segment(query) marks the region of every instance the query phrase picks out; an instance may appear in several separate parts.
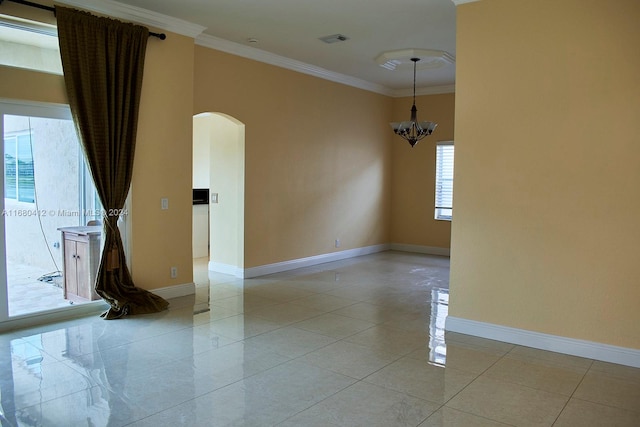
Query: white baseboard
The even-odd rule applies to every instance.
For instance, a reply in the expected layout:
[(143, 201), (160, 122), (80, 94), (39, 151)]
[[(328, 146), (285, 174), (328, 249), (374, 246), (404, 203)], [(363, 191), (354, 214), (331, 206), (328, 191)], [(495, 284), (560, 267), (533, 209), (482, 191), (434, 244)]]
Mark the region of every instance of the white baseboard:
[(220, 273), (232, 275), (239, 278), (253, 278), (257, 277), (325, 263), (335, 261), (391, 250), (442, 256), (449, 256), (450, 252), (449, 248), (444, 248), (402, 244), (381, 244), (324, 254), (308, 257), (243, 269), (239, 267), (210, 261), (208, 264), (208, 270)]
[(616, 346), (583, 340), (569, 338), (525, 330), (448, 316), (446, 320), (445, 330), (519, 345), (571, 355), (602, 361), (640, 368), (640, 350)]
[(174, 298), (186, 296), (190, 295), (195, 294), (195, 283), (188, 283), (184, 284), (154, 289), (149, 291), (165, 299), (169, 299)]
[(232, 275), (239, 278), (244, 278), (244, 269), (236, 266), (209, 261), (208, 266), (208, 270), (219, 273)]
[(389, 246), (391, 250), (407, 252), (418, 253), (433, 255), (443, 256), (450, 257), (450, 248), (446, 248), (425, 246), (418, 245), (402, 244), (394, 243)]
[(390, 245), (386, 244), (380, 244), (359, 248), (319, 255), (287, 261), (244, 269), (244, 278), (252, 278), (275, 273), (326, 263), (385, 251), (390, 249)]

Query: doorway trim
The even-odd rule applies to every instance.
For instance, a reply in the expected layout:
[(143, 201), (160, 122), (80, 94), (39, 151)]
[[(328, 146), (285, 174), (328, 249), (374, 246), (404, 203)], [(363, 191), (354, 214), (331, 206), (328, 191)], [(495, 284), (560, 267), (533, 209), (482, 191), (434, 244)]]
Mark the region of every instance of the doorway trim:
[[(244, 273), (244, 228), (245, 176), (245, 124), (228, 114), (216, 112), (204, 112), (194, 115), (194, 188), (206, 185), (210, 192), (209, 209), (209, 240), (210, 244), (208, 270), (243, 277)], [(206, 152), (208, 161), (203, 162), (200, 156)]]

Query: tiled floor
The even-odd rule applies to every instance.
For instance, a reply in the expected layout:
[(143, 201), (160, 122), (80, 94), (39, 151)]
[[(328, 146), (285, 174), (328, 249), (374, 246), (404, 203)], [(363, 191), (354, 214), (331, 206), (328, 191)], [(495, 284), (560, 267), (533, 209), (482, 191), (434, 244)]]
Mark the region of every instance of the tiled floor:
[(112, 321), (91, 317), (0, 336), (0, 385), (3, 426), (324, 426), (581, 426), (640, 426), (640, 370), (442, 331), (442, 324), (447, 312), (448, 258), (387, 252), (250, 280), (206, 273), (206, 263), (200, 263), (195, 278), (198, 285), (195, 297), (175, 299), (167, 312)]

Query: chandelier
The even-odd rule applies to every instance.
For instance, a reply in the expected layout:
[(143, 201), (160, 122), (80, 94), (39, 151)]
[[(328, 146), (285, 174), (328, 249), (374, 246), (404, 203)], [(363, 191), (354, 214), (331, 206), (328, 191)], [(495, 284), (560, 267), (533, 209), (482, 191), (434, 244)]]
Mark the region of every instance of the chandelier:
[(427, 121), (417, 122), (417, 109), (415, 104), (416, 66), (420, 58), (414, 57), (410, 59), (414, 64), (413, 91), (413, 104), (411, 110), (411, 117), (409, 121), (395, 122), (389, 123), (395, 133), (408, 141), (412, 147), (420, 140), (427, 136), (431, 135), (435, 129), (437, 125), (436, 123)]

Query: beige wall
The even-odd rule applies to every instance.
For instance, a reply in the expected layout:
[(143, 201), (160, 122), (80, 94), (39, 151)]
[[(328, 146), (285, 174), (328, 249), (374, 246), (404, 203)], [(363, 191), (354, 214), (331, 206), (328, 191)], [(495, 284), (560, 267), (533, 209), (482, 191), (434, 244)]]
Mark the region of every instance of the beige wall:
[[(245, 268), (389, 242), (391, 160), (390, 155), (392, 134), (388, 126), (393, 101), (387, 97), (202, 47), (196, 46), (194, 114), (208, 111), (225, 113), (245, 124), (246, 151), (245, 204)], [(333, 244), (337, 237), (342, 241), (338, 250)]]
[(0, 65), (0, 97), (8, 99), (22, 100), (34, 102), (44, 102), (58, 104), (68, 104), (65, 88), (63, 76), (9, 67)]
[[(147, 47), (143, 86), (142, 90), (136, 154), (132, 184), (132, 272), (135, 283), (146, 289), (152, 289), (193, 282), (192, 237), (192, 127), (194, 42), (191, 38), (167, 32), (167, 39), (163, 41), (151, 37)], [(176, 279), (170, 279), (170, 268), (176, 266), (179, 274)], [(161, 210), (161, 198), (168, 198), (169, 210)]]
[[(132, 189), (131, 223), (131, 257), (134, 282), (142, 288), (153, 289), (192, 282), (191, 231), (192, 214), (191, 195), (191, 167), (194, 45), (193, 39), (168, 32), (166, 41), (150, 38), (146, 56)], [(63, 77), (54, 75), (5, 67), (0, 67), (0, 98), (55, 103), (67, 103)], [(46, 18), (51, 20), (51, 14), (27, 7), (7, 7), (3, 6), (4, 14), (15, 10), (15, 15), (32, 19)], [(169, 210), (160, 210), (160, 200), (163, 196), (169, 199)], [(170, 279), (170, 269), (173, 265), (178, 268), (178, 279)]]
[[(450, 249), (451, 221), (434, 220), (435, 188), (435, 165), (436, 141), (454, 141), (454, 123), (455, 93), (416, 97), (417, 119), (433, 121), (439, 124), (432, 135), (423, 139), (412, 148), (409, 143), (397, 136), (393, 136), (392, 145), (393, 163), (392, 167), (391, 228), (391, 243), (404, 244)], [(393, 117), (389, 121), (409, 120), (412, 101), (412, 97), (394, 99)]]
[(640, 40), (640, 3), (636, 0), (594, 0), (587, 2), (580, 0), (486, 0), (457, 7), (456, 162), (452, 247), (450, 316), (631, 348), (640, 349), (640, 265), (638, 257), (640, 198), (640, 129), (638, 122), (640, 107), (640, 56), (637, 51)]

